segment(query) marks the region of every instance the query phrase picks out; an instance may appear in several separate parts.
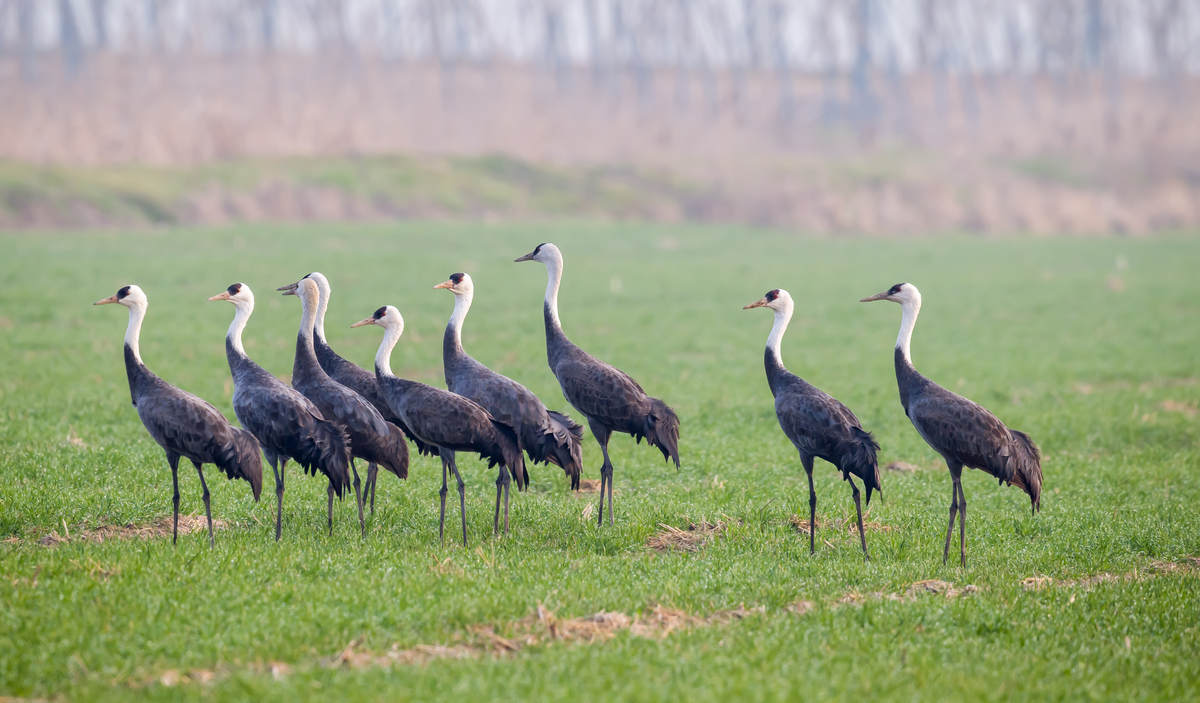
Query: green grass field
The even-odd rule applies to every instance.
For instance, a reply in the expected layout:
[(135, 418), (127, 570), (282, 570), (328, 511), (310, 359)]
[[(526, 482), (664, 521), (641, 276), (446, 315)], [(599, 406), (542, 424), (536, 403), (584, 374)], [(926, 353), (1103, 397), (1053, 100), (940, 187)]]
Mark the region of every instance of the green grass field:
[[(607, 699), (776, 700), (878, 696), (906, 699), (1196, 699), (1200, 694), (1200, 570), (1189, 558), (1200, 554), (1200, 355), (1200, 238), (819, 240), (765, 231), (564, 223), (521, 226), (441, 223), (3, 235), (0, 408), (0, 696), (76, 699), (181, 698), (522, 699), (591, 696)], [(316, 268), (333, 281), (329, 340), (344, 356), (369, 365), (380, 331), (347, 327), (386, 302), (401, 308), (408, 326), (392, 360), (396, 373), (441, 385), (440, 339), (453, 296), (431, 288), (453, 270), (470, 271), (478, 292), (464, 335), (468, 352), (533, 389), (552, 407), (568, 409), (545, 363), (541, 313), (544, 267), (511, 261), (545, 239), (557, 242), (567, 258), (561, 304), (565, 330), (580, 346), (629, 372), (682, 418), (681, 472), (626, 436), (614, 438), (617, 525), (596, 528), (592, 493), (571, 494), (556, 467), (533, 467), (531, 490), (514, 498), (511, 535), (491, 537), (492, 473), (472, 457), (460, 460), (468, 486), (469, 548), (437, 542), (438, 462), (414, 456), (407, 483), (381, 475), (376, 513), (361, 541), (350, 500), (336, 507), (334, 535), (324, 532), (325, 483), (291, 469), (282, 542), (273, 541), (273, 486), (267, 469), (262, 503), (209, 469), (215, 517), (229, 522), (210, 551), (205, 535), (92, 542), (77, 537), (101, 525), (145, 524), (171, 514), (169, 469), (130, 405), (121, 357), (125, 309), (90, 305), (130, 281), (142, 285), (151, 301), (140, 347), (150, 369), (234, 415), (222, 339), (233, 309), (204, 300), (236, 280), (250, 284), (259, 302), (246, 334), (249, 355), (280, 376), (290, 373), (299, 304), (272, 291)], [(947, 472), (902, 414), (891, 369), (899, 306), (856, 301), (903, 279), (921, 286), (925, 302), (912, 347), (916, 366), (931, 378), (984, 404), (1041, 444), (1045, 479), (1043, 511), (1031, 518), (1025, 494), (967, 471), (968, 568), (941, 565), (941, 551), (951, 487)], [(917, 472), (883, 472), (883, 495), (869, 507), (871, 563), (863, 563), (855, 534), (833, 525), (854, 515), (849, 491), (829, 464), (817, 463), (819, 538), (815, 557), (789, 518), (807, 509), (804, 472), (777, 424), (761, 364), (770, 313), (740, 308), (774, 286), (790, 289), (798, 308), (782, 350), (788, 367), (851, 406), (882, 445), (881, 463), (909, 462)], [(605, 611), (640, 622), (606, 637), (553, 639), (532, 617), (541, 607), (565, 622)], [(653, 551), (646, 542), (663, 528), (703, 520), (725, 527), (695, 552)], [(960, 595), (910, 594), (911, 585), (930, 578), (976, 588)], [(203, 513), (195, 472), (182, 470), (183, 512)], [(586, 478), (598, 478), (599, 450), (585, 437)], [(69, 532), (75, 539), (47, 547), (39, 539)], [(676, 630), (654, 625), (676, 610)]]

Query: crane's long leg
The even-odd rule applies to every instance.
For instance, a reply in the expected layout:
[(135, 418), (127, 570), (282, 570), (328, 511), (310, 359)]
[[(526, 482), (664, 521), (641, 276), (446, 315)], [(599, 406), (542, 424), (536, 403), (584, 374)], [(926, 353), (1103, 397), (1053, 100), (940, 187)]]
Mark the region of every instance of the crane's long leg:
[(351, 457), (350, 465), (353, 473), (353, 483), (355, 491), (357, 508), (360, 525), (361, 537), (365, 538), (365, 526), (363, 510), (363, 496), (361, 488), (361, 483), (353, 457)]
[(860, 491), (851, 477), (847, 474), (845, 479), (849, 482), (852, 489), (852, 494), (856, 509), (858, 530), (861, 544), (864, 554), (865, 561), (870, 561), (865, 541), (865, 536), (860, 497)]
[(368, 466), (366, 486), (366, 492), (369, 493), (370, 505), (370, 511), (373, 517), (375, 509), (375, 485), (378, 469), (376, 462), (369, 462)]
[(504, 476), (504, 534), (508, 535), (509, 525), (510, 490), (511, 481), (511, 477), (507, 469)]
[(460, 510), (462, 530), (463, 546), (467, 547), (467, 538), (465, 514), (465, 485), (457, 468), (455, 456), (451, 451), (450, 466), (457, 483), (458, 492), (460, 499)]
[(268, 462), (271, 466), (275, 480), (275, 490), (277, 498), (277, 511), (275, 527), (275, 537), (276, 541), (280, 541), (281, 531), (282, 500), (284, 492), (284, 466), (287, 461), (280, 461), (280, 458), (272, 452), (265, 452)]
[(329, 535), (332, 536), (332, 511), (335, 491), (331, 482), (327, 487), (327, 530)]
[(192, 461), (197, 471), (202, 488), (202, 495), (206, 514), (208, 529), (210, 540), (210, 549), (214, 547), (215, 543), (213, 533), (213, 524), (211, 515), (210, 500), (210, 492), (205, 481), (200, 463), (193, 460)]
[(589, 425), (596, 440), (600, 446), (603, 456), (603, 463), (601, 469), (601, 478), (600, 501), (598, 516), (598, 526), (603, 524), (605, 498), (607, 493), (609, 508), (610, 525), (614, 524), (612, 501), (613, 467), (608, 453), (607, 446), (611, 433), (609, 428), (589, 418)]
[(816, 527), (815, 516), (815, 508), (817, 501), (813, 481), (813, 465), (814, 461), (811, 455), (801, 454), (801, 460), (807, 475), (809, 490), (810, 520), (810, 555), (815, 553), (815, 531)]
[(439, 533), (440, 542), (444, 547), (444, 525), (446, 496), (448, 491), (447, 487), (448, 469), (449, 464), (447, 453), (450, 450), (440, 450), (440, 454), (442, 462), (443, 474), (443, 483), (439, 493), (440, 497), (440, 510)]
[(172, 471), (173, 485), (173, 515), (174, 519), (173, 526), (173, 537), (172, 542), (174, 546), (177, 542), (180, 496), (178, 480), (178, 464), (180, 455), (168, 452), (167, 457), (168, 462)]
[(965, 496), (961, 484), (960, 475), (956, 475), (954, 479), (958, 496), (959, 521), (960, 531), (960, 566), (966, 567), (965, 550), (965, 525), (966, 505)]
[(961, 473), (961, 465), (957, 465), (947, 462), (953, 480), (952, 489), (952, 499), (949, 511), (949, 522), (946, 537), (943, 555), (943, 564), (947, 563), (949, 546), (958, 509), (958, 496), (959, 484), (958, 477)]

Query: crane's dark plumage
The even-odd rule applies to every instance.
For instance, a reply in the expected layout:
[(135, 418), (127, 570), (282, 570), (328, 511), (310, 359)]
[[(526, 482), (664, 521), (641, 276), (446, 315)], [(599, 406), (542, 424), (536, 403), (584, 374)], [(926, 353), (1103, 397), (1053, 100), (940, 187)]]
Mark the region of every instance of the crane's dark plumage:
[(906, 414), (922, 438), (945, 459), (953, 480), (953, 492), (943, 560), (947, 560), (956, 513), (960, 524), (960, 563), (965, 567), (965, 521), (966, 503), (961, 484), (962, 467), (981, 469), (997, 478), (1000, 483), (1018, 486), (1030, 496), (1032, 513), (1039, 510), (1042, 481), (1039, 449), (1027, 434), (1009, 428), (985, 408), (934, 383), (917, 372), (911, 361), (910, 350), (911, 336), (921, 305), (920, 291), (910, 283), (899, 283), (884, 291), (861, 301), (889, 300), (902, 305), (902, 321), (894, 353), (895, 370), (901, 402)]
[(203, 476), (202, 463), (213, 463), (230, 479), (244, 479), (250, 484), (255, 502), (260, 498), (262, 480), (262, 462), (258, 443), (250, 432), (234, 426), (210, 403), (161, 379), (145, 366), (139, 355), (140, 329), (149, 301), (139, 286), (127, 285), (119, 289), (115, 295), (96, 301), (95, 305), (118, 303), (129, 308), (129, 321), (124, 344), (124, 359), (132, 403), (149, 434), (164, 450), (172, 472), (173, 486), (173, 544), (177, 541), (179, 510), (178, 462), (181, 457), (187, 457), (196, 468), (201, 483), (211, 547), (214, 543), (209, 490)]
[(302, 305), (300, 328), (298, 332), (292, 377), (292, 385), (316, 405), (327, 419), (343, 428), (350, 439), (351, 467), (361, 530), (365, 534), (359, 476), (353, 462), (353, 457), (362, 458), (374, 465), (379, 463), (400, 478), (407, 478), (408, 456), (404, 435), (394, 424), (388, 423), (370, 402), (354, 391), (331, 378), (320, 366), (314, 352), (313, 343), (313, 330), (319, 299), (318, 284), (310, 278), (305, 278), (293, 285), (281, 287), (285, 295), (297, 295)]
[(786, 370), (780, 358), (780, 345), (793, 311), (793, 301), (787, 291), (776, 289), (769, 292), (760, 300), (743, 308), (768, 307), (775, 312), (775, 322), (768, 339), (764, 359), (767, 379), (775, 400), (776, 414), (781, 427), (798, 451), (808, 477), (810, 512), (810, 553), (815, 552), (815, 513), (816, 497), (812, 477), (814, 457), (820, 457), (837, 467), (851, 487), (856, 510), (861, 545), (867, 557), (859, 491), (851, 476), (856, 476), (862, 480), (866, 489), (866, 502), (869, 507), (872, 491), (881, 489), (876, 453), (879, 447), (870, 434), (863, 429), (857, 417), (843, 403)]
[(674, 411), (661, 400), (647, 395), (640, 385), (624, 372), (591, 356), (575, 345), (564, 335), (558, 315), (557, 297), (562, 275), (563, 259), (560, 250), (552, 243), (544, 243), (515, 261), (539, 261), (547, 266), (548, 281), (544, 303), (544, 316), (548, 362), (568, 402), (587, 417), (589, 426), (600, 445), (604, 459), (601, 471), (601, 502), (597, 523), (603, 522), (605, 494), (607, 490), (610, 524), (614, 521), (612, 503), (612, 476), (614, 468), (608, 454), (607, 445), (612, 431), (629, 433), (639, 442), (643, 437), (662, 452), (664, 459), (673, 460), (677, 468), (680, 464), (678, 453), (679, 420)]
[[(324, 330), (324, 319), (331, 295), (331, 287), (326, 277), (319, 272), (314, 272), (305, 277), (316, 281), (320, 296), (314, 328), (313, 346), (318, 361), (324, 371), (337, 382), (353, 390), (366, 399), (377, 409), (386, 421), (399, 427), (416, 446), (421, 455), (438, 456), (437, 448), (420, 442), (404, 427), (402, 422), (390, 409), (380, 393), (375, 375), (338, 355), (327, 343)], [(377, 468), (375, 463), (369, 463), (364, 499), (369, 496), (372, 513), (374, 509)], [(406, 446), (404, 464), (408, 463)]]
[(242, 343), (242, 333), (254, 307), (254, 296), (247, 285), (236, 283), (208, 300), (227, 300), (235, 305), (236, 313), (226, 335), (226, 353), (234, 384), (233, 405), (240, 422), (257, 438), (275, 475), (277, 502), (276, 539), (280, 538), (285, 464), (293, 458), (310, 474), (323, 473), (329, 481), (327, 512), (328, 527), (332, 530), (332, 500), (335, 495), (341, 499), (350, 485), (349, 468), (349, 440), (342, 428), (327, 420), (313, 402), (265, 370), (246, 355)]
[[(572, 489), (578, 489), (582, 465), (582, 427), (563, 414), (549, 410), (534, 394), (521, 384), (490, 369), (466, 353), (461, 342), (461, 328), (473, 299), (473, 281), (467, 273), (455, 273), (434, 288), (448, 288), (455, 296), (455, 307), (444, 333), (443, 346), (443, 360), (446, 383), (450, 390), (478, 402), (497, 419), (513, 428), (517, 435), (519, 445), (535, 463), (552, 463), (561, 467), (569, 480)], [(513, 471), (520, 490), (528, 483), (523, 466), (520, 471)]]
[[(355, 323), (352, 327), (374, 324), (385, 327), (385, 334), (376, 355), (375, 366), (381, 393), (391, 409), (422, 443), (438, 447), (443, 466), (443, 485), (440, 492), (441, 508), (439, 534), (444, 540), (444, 521), (448, 471), (453, 472), (458, 485), (464, 547), (466, 539), (464, 484), (456, 466), (455, 453), (459, 451), (476, 452), (492, 466), (500, 465), (500, 485), (505, 489), (510, 481), (509, 468), (523, 464), (515, 433), (512, 428), (498, 421), (480, 405), (469, 399), (452, 392), (394, 376), (390, 366), (390, 354), (403, 332), (403, 319), (398, 310), (391, 306), (382, 306), (370, 317)], [(494, 520), (494, 532), (498, 526)]]

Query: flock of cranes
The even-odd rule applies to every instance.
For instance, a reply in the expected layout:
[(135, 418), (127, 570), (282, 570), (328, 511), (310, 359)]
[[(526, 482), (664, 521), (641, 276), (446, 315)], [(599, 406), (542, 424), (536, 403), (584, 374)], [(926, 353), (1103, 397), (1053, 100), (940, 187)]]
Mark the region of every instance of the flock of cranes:
[[(277, 500), (275, 539), (281, 537), (285, 466), (290, 459), (327, 480), (327, 528), (332, 531), (333, 501), (354, 491), (360, 530), (365, 535), (364, 504), (374, 511), (378, 466), (403, 479), (408, 474), (410, 440), (419, 453), (439, 457), (442, 464), (439, 535), (443, 541), (449, 475), (454, 474), (459, 497), (463, 545), (467, 544), (464, 485), (456, 463), (457, 451), (477, 453), (497, 470), (493, 533), (508, 532), (511, 483), (521, 491), (529, 484), (526, 461), (560, 466), (572, 489), (580, 488), (582, 427), (567, 415), (547, 408), (529, 389), (468, 356), (462, 345), (462, 327), (475, 293), (471, 276), (458, 272), (434, 287), (454, 294), (454, 307), (442, 339), (446, 390), (396, 376), (390, 368), (391, 353), (403, 334), (404, 321), (398, 309), (387, 304), (350, 327), (379, 326), (384, 330), (371, 373), (339, 356), (326, 342), (324, 324), (332, 289), (326, 276), (316, 272), (276, 290), (299, 299), (301, 312), (290, 386), (247, 357), (241, 338), (254, 309), (254, 295), (245, 283), (235, 283), (208, 300), (230, 302), (236, 309), (224, 341), (234, 386), (233, 407), (242, 428), (235, 427), (213, 405), (158, 378), (141, 361), (138, 342), (149, 299), (139, 286), (127, 285), (95, 305), (118, 303), (130, 310), (123, 348), (131, 399), (150, 436), (163, 448), (172, 471), (175, 540), (179, 513), (178, 462), (185, 457), (196, 467), (202, 487), (210, 542), (213, 538), (210, 497), (201, 464), (213, 463), (231, 479), (245, 479), (259, 500), (264, 454), (274, 473)], [(913, 368), (909, 346), (922, 299), (914, 285), (902, 282), (861, 302), (888, 300), (901, 304), (902, 318), (895, 349), (895, 369), (902, 407), (921, 437), (944, 458), (954, 483), (943, 560), (947, 561), (956, 517), (960, 527), (960, 563), (965, 566), (965, 500), (960, 479), (963, 466), (985, 470), (1002, 484), (1017, 485), (1029, 495), (1033, 512), (1039, 509), (1042, 478), (1039, 449), (1025, 433), (1009, 428), (985, 408), (928, 380)], [(613, 431), (645, 439), (679, 468), (679, 416), (662, 400), (649, 396), (631, 376), (585, 352), (566, 337), (560, 322), (557, 299), (563, 271), (563, 255), (555, 244), (544, 243), (515, 260), (544, 263), (548, 278), (543, 307), (548, 363), (567, 401), (584, 417), (603, 454), (598, 525), (604, 523), (605, 501), (612, 525), (614, 466), (607, 447)], [(810, 551), (815, 551), (815, 493), (812, 476), (815, 457), (830, 462), (850, 485), (864, 558), (868, 558), (857, 479), (863, 483), (868, 506), (874, 491), (882, 491), (877, 460), (878, 445), (849, 407), (784, 368), (780, 346), (793, 312), (792, 297), (777, 288), (744, 308), (770, 308), (775, 316), (765, 349), (765, 370), (780, 427), (798, 452), (809, 481)], [(361, 483), (355, 458), (367, 462), (367, 483)]]

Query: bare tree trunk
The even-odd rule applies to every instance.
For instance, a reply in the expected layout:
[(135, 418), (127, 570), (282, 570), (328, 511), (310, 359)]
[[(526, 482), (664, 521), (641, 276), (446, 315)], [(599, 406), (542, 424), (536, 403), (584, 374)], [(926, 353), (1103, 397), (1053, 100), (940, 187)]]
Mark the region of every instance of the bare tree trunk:
[(70, 0), (59, 0), (58, 6), (59, 12), (59, 41), (66, 72), (70, 77), (76, 75), (82, 67), (84, 56), (82, 41), (74, 11), (74, 7)]

